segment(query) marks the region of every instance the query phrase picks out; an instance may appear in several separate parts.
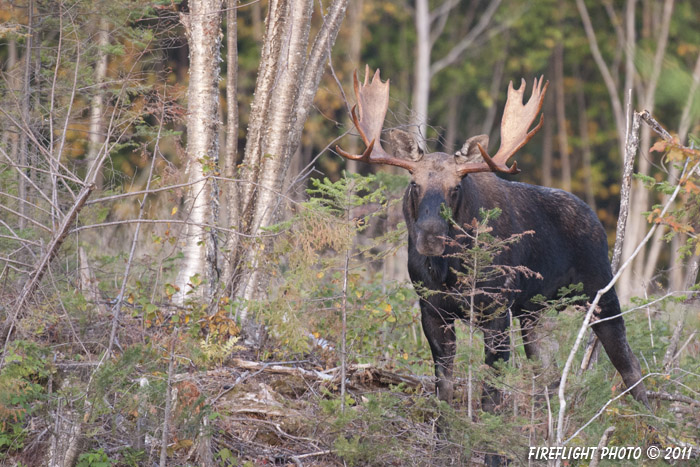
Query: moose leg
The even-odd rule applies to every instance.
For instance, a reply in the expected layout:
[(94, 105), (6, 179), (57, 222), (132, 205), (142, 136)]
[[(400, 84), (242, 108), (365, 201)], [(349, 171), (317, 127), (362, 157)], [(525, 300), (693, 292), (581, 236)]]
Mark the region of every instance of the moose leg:
[[(632, 351), (627, 340), (625, 326), (622, 316), (612, 319), (593, 324), (593, 329), (600, 340), (609, 358), (622, 377), (625, 384), (628, 388), (633, 387), (630, 391), (635, 398), (649, 407), (645, 386), (641, 379), (641, 368), (638, 360)], [(601, 319), (619, 315), (620, 311), (619, 304), (614, 291), (610, 291), (601, 299)]]
[[(485, 363), (493, 368), (497, 361), (507, 362), (510, 355), (510, 343), (509, 334), (507, 330), (509, 323), (509, 312), (504, 312), (503, 315), (490, 319), (481, 325), (484, 333)], [(482, 409), (487, 412), (495, 413), (495, 407), (501, 403), (501, 392), (491, 385), (484, 383), (482, 398)]]
[[(530, 312), (524, 312), (526, 313), (519, 316), (521, 331), (525, 353), (528, 359), (533, 360), (541, 360), (541, 355), (540, 350), (537, 344), (537, 334), (535, 327), (537, 324), (537, 318)], [(512, 312), (515, 317), (520, 314), (520, 309), (513, 308)]]
[(453, 395), (453, 384), (452, 377), (454, 360), (456, 349), (456, 337), (454, 327), (454, 318), (446, 317), (430, 304), (421, 300), (421, 315), (423, 331), (428, 341), (432, 354), (435, 366), (436, 386), (436, 394), (439, 399), (447, 402), (451, 402)]

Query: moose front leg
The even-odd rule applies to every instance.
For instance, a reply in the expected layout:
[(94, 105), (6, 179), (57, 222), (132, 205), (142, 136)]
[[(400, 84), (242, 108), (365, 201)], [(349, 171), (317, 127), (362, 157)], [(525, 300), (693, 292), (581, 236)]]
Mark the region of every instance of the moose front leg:
[(452, 379), (454, 359), (456, 350), (456, 338), (454, 326), (454, 318), (446, 317), (429, 303), (425, 301), (421, 301), (421, 315), (423, 331), (428, 341), (432, 354), (435, 366), (436, 386), (436, 394), (439, 399), (447, 402), (451, 402), (453, 395), (453, 383)]
[[(497, 317), (489, 318), (487, 321), (482, 323), (482, 327), (484, 335), (485, 362), (488, 366), (493, 367), (497, 361), (507, 362), (510, 355), (510, 342), (508, 330), (509, 322), (509, 312), (507, 311)], [(493, 413), (496, 407), (501, 403), (502, 396), (500, 390), (484, 382), (482, 398), (482, 411)]]

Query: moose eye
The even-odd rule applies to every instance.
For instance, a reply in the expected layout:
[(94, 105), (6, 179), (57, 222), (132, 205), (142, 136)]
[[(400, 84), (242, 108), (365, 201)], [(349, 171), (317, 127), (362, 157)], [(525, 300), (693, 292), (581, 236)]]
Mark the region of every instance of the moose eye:
[(461, 190), (461, 185), (457, 185), (451, 189), (450, 192), (451, 196), (454, 198), (456, 198), (459, 194)]

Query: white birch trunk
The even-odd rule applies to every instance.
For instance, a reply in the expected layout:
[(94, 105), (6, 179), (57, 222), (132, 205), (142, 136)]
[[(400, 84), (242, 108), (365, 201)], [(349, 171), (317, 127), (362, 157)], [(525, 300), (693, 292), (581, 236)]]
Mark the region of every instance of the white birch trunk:
[(426, 134), (431, 74), (430, 70), (431, 60), (431, 52), (432, 46), (430, 38), (430, 16), (428, 0), (416, 0), (415, 13), (415, 24), (417, 36), (416, 41), (416, 53), (414, 69), (414, 73), (415, 77), (412, 100), (413, 114), (413, 120), (412, 125), (416, 125), (420, 136), (419, 144), (423, 147)]
[[(303, 127), (309, 112), (331, 48), (334, 43), (348, 4), (348, 0), (334, 0), (324, 18), (324, 22), (308, 54), (309, 34), (313, 4), (313, 0), (271, 0), (266, 21), (265, 35), (254, 100), (252, 104), (243, 168), (243, 178), (248, 182), (240, 187), (240, 224), (244, 231), (251, 235), (257, 235), (262, 227), (275, 223), (284, 182), (291, 158), (299, 144)], [(259, 249), (248, 249), (238, 248), (233, 257), (233, 266), (245, 264), (247, 270), (239, 274), (234, 288), (239, 298), (250, 299), (262, 297), (267, 282), (260, 272), (258, 258)], [(247, 319), (246, 310), (239, 317), (243, 322)]]
[[(187, 129), (187, 161), (186, 176), (189, 181), (200, 180), (218, 166), (219, 94), (220, 24), (222, 11), (222, 0), (190, 0), (190, 14), (181, 18), (187, 32), (190, 54)], [(181, 289), (174, 299), (181, 304), (191, 289), (190, 282), (191, 278), (198, 275), (205, 284), (199, 288), (196, 295), (209, 299), (213, 296), (218, 280), (216, 229), (204, 225), (215, 226), (218, 220), (218, 188), (212, 179), (191, 185), (186, 196), (186, 214), (189, 224), (184, 228), (185, 232), (182, 248), (184, 259), (175, 284)]]
[[(622, 262), (630, 257), (636, 246), (641, 240), (645, 231), (646, 220), (641, 214), (649, 209), (649, 192), (641, 182), (635, 180), (632, 185), (630, 215), (623, 250)], [(657, 46), (651, 75), (644, 90), (643, 100), (641, 104), (642, 109), (653, 113), (655, 104), (655, 94), (659, 79), (669, 35), (670, 21), (675, 0), (665, 0), (662, 21), (660, 31), (656, 40)], [(623, 302), (632, 296), (642, 294), (646, 288), (651, 278), (644, 275), (644, 268), (646, 257), (646, 250), (642, 250), (633, 263), (623, 274), (620, 285), (620, 295)], [(638, 172), (644, 175), (648, 175), (650, 170), (650, 159), (648, 153), (650, 147), (651, 136), (649, 127), (645, 125), (642, 129), (641, 134), (640, 151)]]
[(557, 122), (557, 134), (559, 146), (559, 153), (561, 162), (562, 188), (566, 191), (571, 191), (571, 170), (569, 146), (566, 124), (564, 82), (564, 55), (563, 44), (559, 43), (556, 47), (554, 52), (555, 90), (555, 103)]
[[(97, 34), (97, 61), (95, 67), (95, 83), (97, 87), (91, 103), (90, 119), (88, 139), (88, 154), (87, 156), (88, 166), (92, 166), (97, 158), (103, 142), (104, 128), (104, 119), (103, 115), (104, 103), (104, 92), (102, 88), (106, 75), (108, 62), (108, 58), (105, 49), (109, 44), (109, 22), (103, 17), (99, 22)], [(95, 184), (97, 189), (102, 189), (103, 181), (102, 169), (96, 174)]]
[[(238, 162), (238, 143), (239, 121), (237, 84), (238, 80), (237, 17), (238, 0), (227, 0), (227, 62), (226, 95), (227, 116), (226, 127), (226, 146), (223, 172), (225, 177), (231, 179), (236, 177), (237, 173), (236, 166)], [(237, 184), (229, 181), (223, 187), (222, 194), (225, 205), (222, 222), (224, 226), (240, 229), (239, 221), (240, 217), (239, 213), (240, 203)], [(233, 265), (230, 258), (221, 258), (222, 263), (222, 276), (227, 285), (233, 273)], [(228, 251), (236, 250), (238, 238), (234, 235), (229, 235), (226, 240), (226, 247)]]

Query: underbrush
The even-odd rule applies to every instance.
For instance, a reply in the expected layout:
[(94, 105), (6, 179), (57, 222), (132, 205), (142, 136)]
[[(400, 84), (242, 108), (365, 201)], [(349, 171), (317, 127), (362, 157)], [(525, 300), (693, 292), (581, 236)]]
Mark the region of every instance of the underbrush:
[[(458, 324), (455, 399), (451, 406), (433, 397), (433, 361), (421, 328), (416, 294), (409, 284), (386, 281), (380, 264), (394, 253), (405, 234), (401, 227), (374, 241), (363, 237), (395, 207), (384, 179), (347, 177), (340, 182), (317, 181), (315, 198), (292, 218), (272, 228), (276, 241), (261, 263), (271, 280), (266, 299), (244, 303), (222, 294), (214, 304), (201, 302), (196, 291), (206, 284), (194, 276), (184, 306), (172, 303), (177, 291), (170, 282), (177, 258), (166, 254), (173, 244), (155, 235), (152, 254), (133, 263), (133, 277), (119, 298), (125, 255), (107, 256), (87, 245), (66, 244), (66, 263), (55, 267), (46, 278), (41, 297), (22, 316), (4, 354), (0, 380), (0, 465), (43, 465), (56, 453), (65, 453), (76, 466), (100, 466), (171, 465), (479, 465), (487, 454), (503, 455), (518, 465), (527, 464), (529, 447), (555, 445), (559, 377), (582, 320), (582, 310), (575, 308), (576, 286), (564, 291), (561, 300), (546, 304), (539, 325), (541, 346), (548, 358), (546, 363), (526, 360), (516, 318), (510, 331), (512, 358), (495, 372), (483, 364), (482, 334), (465, 323)], [(647, 388), (659, 396), (652, 399), (652, 413), (628, 396), (618, 397), (625, 387), (604, 353), (589, 371), (576, 371), (584, 353), (581, 348), (566, 388), (568, 407), (564, 430), (567, 446), (597, 446), (606, 429), (615, 427), (607, 442), (612, 446), (700, 446), (700, 348), (693, 332), (700, 327), (700, 317), (692, 297), (649, 298), (629, 306), (639, 307), (625, 316), (630, 345), (640, 358)], [(483, 383), (499, 388), (504, 397), (495, 414), (482, 412), (480, 399)], [(240, 309), (251, 311), (263, 331), (258, 341), (241, 334)], [(93, 278), (89, 284), (78, 281), (78, 247), (87, 249)], [(685, 326), (675, 338), (676, 323), (684, 315)], [(118, 299), (123, 311), (115, 322), (113, 314)], [(346, 385), (340, 384), (343, 365), (347, 371)]]

